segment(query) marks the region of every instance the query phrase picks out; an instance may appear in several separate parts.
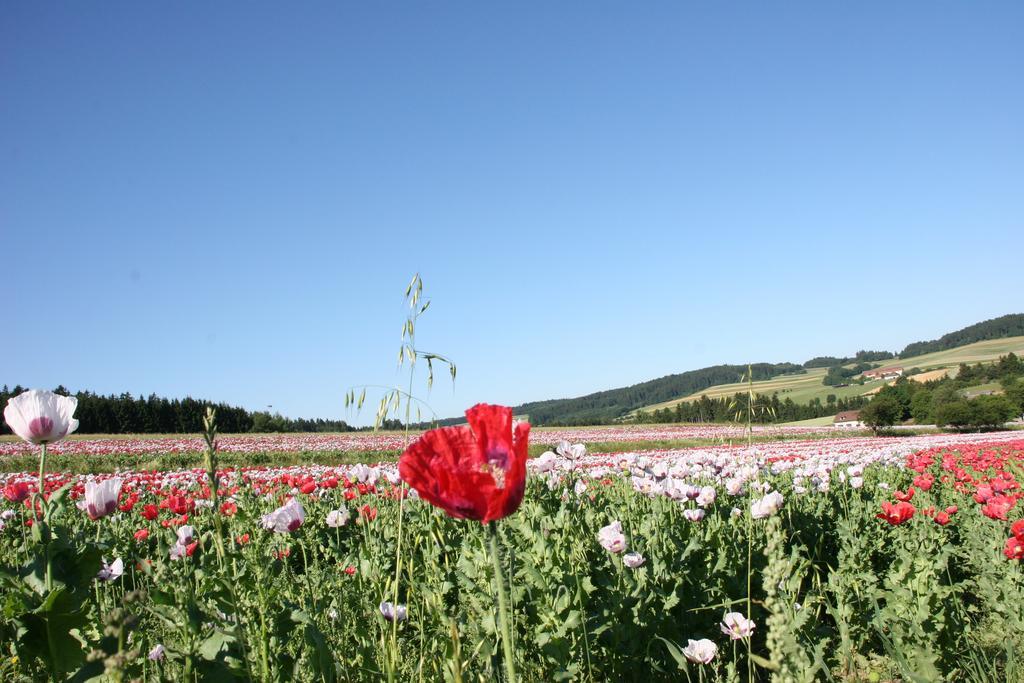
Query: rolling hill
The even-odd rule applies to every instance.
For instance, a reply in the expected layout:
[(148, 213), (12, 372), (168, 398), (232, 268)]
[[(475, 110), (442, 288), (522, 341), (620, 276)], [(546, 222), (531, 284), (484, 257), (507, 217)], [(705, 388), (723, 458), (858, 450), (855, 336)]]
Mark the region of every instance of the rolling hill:
[[(931, 371), (956, 368), (960, 363), (973, 363), (994, 361), (1011, 352), (1024, 356), (1024, 335), (1009, 338), (982, 341), (928, 354), (875, 363), (876, 368), (888, 365), (898, 365), (908, 370), (918, 368), (927, 372)], [(777, 392), (781, 399), (790, 398), (797, 403), (804, 404), (816, 398), (824, 402), (829, 394), (834, 394), (839, 398), (870, 394), (885, 383), (879, 381), (869, 382), (863, 385), (853, 384), (846, 387), (825, 386), (821, 383), (827, 369), (817, 368), (806, 371), (806, 375), (782, 376), (752, 383), (755, 393), (770, 395)], [(668, 401), (642, 407), (632, 412), (649, 411), (673, 406), (682, 401), (695, 401), (705, 394), (710, 398), (720, 398), (747, 391), (747, 384), (740, 382), (716, 386)], [(939, 372), (930, 378), (937, 379)]]
[[(534, 425), (575, 425), (608, 423), (626, 418), (637, 411), (672, 405), (683, 400), (691, 400), (703, 394), (725, 395), (736, 392), (747, 365), (741, 364), (715, 366), (669, 375), (630, 386), (607, 390), (582, 396), (525, 403), (514, 408), (516, 415), (528, 415)], [(916, 342), (908, 345), (898, 359), (881, 362), (875, 365), (897, 364), (909, 369), (915, 367), (925, 370), (956, 366), (961, 362), (975, 362), (993, 360), (1011, 351), (1024, 355), (1024, 314), (1012, 314), (972, 325), (943, 336), (937, 340)], [(756, 392), (762, 393), (780, 392), (780, 397), (803, 403), (820, 396), (823, 401), (830, 392), (838, 397), (858, 395), (872, 389), (871, 385), (855, 385), (839, 388), (821, 385), (827, 368), (811, 368), (791, 363), (757, 363), (752, 366)], [(442, 424), (460, 422), (462, 417), (443, 420)]]

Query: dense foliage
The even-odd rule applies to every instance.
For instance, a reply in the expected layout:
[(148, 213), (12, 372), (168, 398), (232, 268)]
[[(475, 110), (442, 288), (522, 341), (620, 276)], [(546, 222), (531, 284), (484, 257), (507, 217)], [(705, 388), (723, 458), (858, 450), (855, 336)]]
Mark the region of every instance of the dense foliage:
[[(885, 426), (913, 419), (918, 424), (935, 424), (960, 428), (979, 428), (996, 427), (1024, 412), (1024, 365), (1016, 355), (1011, 353), (990, 364), (961, 365), (955, 377), (948, 377), (923, 383), (901, 378), (892, 384), (882, 387), (871, 405), (884, 405), (886, 420), (878, 426)], [(965, 390), (980, 383), (998, 381), (1000, 395), (965, 396)], [(881, 408), (868, 406), (867, 415), (872, 418)], [(896, 405), (895, 420), (890, 420), (890, 404)]]
[(882, 361), (894, 358), (895, 357), (892, 352), (884, 351), (871, 351), (861, 350), (856, 353), (853, 360), (857, 362), (871, 362)]
[(842, 358), (829, 356), (821, 356), (813, 358), (803, 364), (803, 367), (810, 369), (823, 367), (828, 368), (844, 365), (851, 363), (869, 363), (891, 359), (895, 357), (893, 353), (886, 351), (877, 351), (859, 350), (853, 358), (847, 357)]
[(959, 429), (990, 429), (1000, 427), (1015, 416), (1020, 414), (1019, 406), (1015, 406), (1006, 396), (981, 395), (972, 399), (959, 400), (941, 405), (934, 409), (932, 415), (933, 421), (939, 426), (947, 426)]
[[(208, 406), (216, 408), (222, 433), (269, 432), (327, 432), (348, 431), (353, 429), (342, 420), (293, 419), (262, 411), (251, 412), (239, 407), (188, 397), (181, 399), (167, 399), (155, 395), (135, 397), (128, 393), (104, 396), (83, 390), (73, 394), (63, 387), (56, 387), (55, 393), (75, 396), (78, 400), (76, 416), (80, 423), (77, 432), (85, 434), (180, 433), (196, 433), (202, 431), (202, 418)], [(10, 389), (5, 384), (0, 391), (0, 406), (7, 404), (8, 399), (25, 391), (20, 385)], [(12, 433), (7, 424), (0, 421), (0, 433)]]
[(1012, 337), (1024, 335), (1024, 314), (1010, 314), (975, 324), (945, 335), (936, 340), (911, 343), (900, 352), (899, 358), (907, 358), (950, 349), (984, 340)]
[(825, 367), (826, 368), (838, 365), (842, 365), (850, 360), (849, 358), (842, 358), (830, 356), (819, 356), (806, 361), (802, 366), (808, 369), (819, 368)]
[[(753, 408), (750, 412), (753, 422), (762, 424), (790, 422), (833, 415), (839, 412), (861, 408), (869, 403), (869, 397), (857, 396), (839, 399), (833, 394), (829, 394), (824, 402), (816, 398), (805, 404), (798, 404), (790, 398), (780, 399), (778, 393), (770, 395), (755, 394)], [(748, 413), (749, 398), (747, 394), (737, 393), (733, 397), (711, 398), (702, 395), (698, 400), (681, 402), (672, 407), (638, 413), (636, 421), (642, 423), (675, 423), (728, 422)]]
[(902, 413), (901, 405), (895, 398), (886, 395), (877, 397), (860, 412), (859, 419), (866, 426), (876, 431), (894, 426), (901, 421)]

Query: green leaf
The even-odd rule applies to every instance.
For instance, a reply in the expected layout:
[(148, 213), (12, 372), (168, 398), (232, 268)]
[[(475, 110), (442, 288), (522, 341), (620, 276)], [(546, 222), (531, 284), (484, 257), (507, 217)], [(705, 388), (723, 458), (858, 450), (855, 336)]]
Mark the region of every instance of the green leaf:
[(678, 646), (678, 645), (660, 636), (654, 636), (656, 640), (662, 641), (665, 645), (670, 655), (676, 662), (679, 670), (685, 670), (687, 665), (687, 660)]
[(323, 634), (314, 623), (307, 623), (304, 632), (304, 639), (312, 654), (310, 659), (315, 679), (328, 683), (334, 683), (336, 671), (332, 651)]
[(208, 638), (203, 641), (198, 649), (198, 653), (204, 660), (211, 661), (217, 660), (222, 652), (226, 653), (230, 651), (231, 646), (237, 642), (233, 635), (216, 629)]

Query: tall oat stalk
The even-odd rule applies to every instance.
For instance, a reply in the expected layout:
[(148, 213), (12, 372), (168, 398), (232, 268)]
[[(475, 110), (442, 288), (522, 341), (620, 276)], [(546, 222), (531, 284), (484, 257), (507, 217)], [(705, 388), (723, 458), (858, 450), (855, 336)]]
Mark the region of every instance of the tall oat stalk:
[[(436, 414), (425, 402), (413, 396), (413, 390), (417, 361), (426, 361), (428, 373), (426, 383), (428, 393), (432, 388), (434, 379), (434, 361), (446, 365), (454, 385), (457, 372), (454, 362), (443, 355), (418, 349), (416, 345), (416, 332), (418, 320), (428, 309), (431, 302), (423, 296), (424, 284), (420, 274), (416, 273), (406, 288), (404, 298), (409, 310), (402, 329), (402, 340), (398, 355), (398, 368), (408, 365), (409, 372), (407, 389), (374, 385), (362, 385), (357, 397), (356, 388), (351, 388), (345, 397), (345, 408), (354, 406), (358, 411), (364, 405), (368, 388), (385, 389), (378, 404), (374, 427), (380, 430), (390, 415), (399, 413), (404, 405), (404, 447), (409, 447), (413, 406), (415, 402), (416, 422), (422, 422), (421, 405), (430, 410), (432, 418), (436, 419)], [(397, 529), (395, 574), (393, 583), (392, 604), (398, 605), (402, 559), (404, 504), (405, 498), (404, 489), (400, 484)], [(398, 656), (397, 637), (398, 619), (393, 619), (391, 633), (391, 652), (387, 670), (389, 681), (393, 681)]]
[(746, 424), (747, 444), (748, 448), (752, 446), (752, 428), (755, 415), (775, 417), (774, 409), (770, 406), (756, 406), (756, 396), (753, 389), (752, 365), (748, 364), (747, 371), (741, 381), (745, 381), (747, 386), (745, 406), (737, 397), (743, 394), (736, 394), (730, 402), (729, 408), (733, 413), (734, 419), (738, 421), (745, 420)]

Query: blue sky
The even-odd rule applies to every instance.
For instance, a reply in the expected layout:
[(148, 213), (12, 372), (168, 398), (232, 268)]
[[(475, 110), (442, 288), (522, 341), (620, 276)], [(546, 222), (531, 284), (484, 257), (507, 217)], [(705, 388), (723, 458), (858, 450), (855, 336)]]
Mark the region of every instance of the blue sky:
[(404, 382), (395, 367), (405, 282), (419, 270), (434, 303), (419, 327), (421, 346), (453, 356), (460, 368), (455, 389), (440, 381), (428, 399), (440, 415), (452, 415), (478, 401), (505, 403), (576, 395), (722, 362), (793, 361), (869, 348), (895, 349), (999, 314), (1022, 311), (1024, 212), (1024, 5), (1017, 3), (515, 3), (324, 3), (5, 4), (0, 10), (0, 242), (7, 285), (0, 383), (210, 398), (257, 409), (269, 404), (289, 416), (346, 417), (341, 398), (351, 384)]

